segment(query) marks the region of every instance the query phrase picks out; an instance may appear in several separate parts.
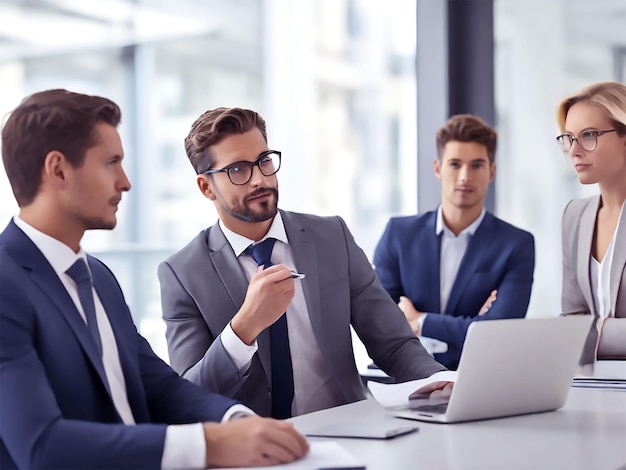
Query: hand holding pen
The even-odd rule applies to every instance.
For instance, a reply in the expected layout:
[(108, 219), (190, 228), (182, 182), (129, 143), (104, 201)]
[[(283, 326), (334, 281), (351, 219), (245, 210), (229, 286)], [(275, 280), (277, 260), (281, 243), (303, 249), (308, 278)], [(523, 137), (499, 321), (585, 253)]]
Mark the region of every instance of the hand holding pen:
[(302, 273), (298, 273), (296, 270), (292, 269), (291, 270), (291, 274), (290, 278), (294, 278), (303, 279), (307, 276), (306, 275)]

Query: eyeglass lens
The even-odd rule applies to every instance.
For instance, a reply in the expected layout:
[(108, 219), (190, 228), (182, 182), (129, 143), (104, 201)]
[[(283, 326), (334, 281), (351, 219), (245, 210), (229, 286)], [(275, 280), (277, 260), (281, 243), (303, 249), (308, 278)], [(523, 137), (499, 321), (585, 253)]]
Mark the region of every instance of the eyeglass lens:
[(233, 184), (246, 184), (251, 178), (254, 166), (256, 165), (264, 176), (270, 176), (276, 173), (280, 167), (280, 159), (277, 153), (268, 153), (254, 162), (240, 162), (228, 168), (228, 176)]
[(584, 132), (580, 134), (576, 138), (569, 134), (565, 134), (561, 135), (558, 139), (564, 153), (565, 152), (569, 152), (575, 139), (583, 149), (587, 151), (592, 151), (596, 148), (597, 142), (597, 132)]
[(585, 151), (590, 152), (595, 150), (598, 143), (598, 137), (609, 132), (615, 132), (615, 129), (609, 129), (602, 131), (586, 131), (582, 132), (576, 137), (570, 134), (561, 134), (557, 139), (564, 153), (569, 152), (575, 140)]

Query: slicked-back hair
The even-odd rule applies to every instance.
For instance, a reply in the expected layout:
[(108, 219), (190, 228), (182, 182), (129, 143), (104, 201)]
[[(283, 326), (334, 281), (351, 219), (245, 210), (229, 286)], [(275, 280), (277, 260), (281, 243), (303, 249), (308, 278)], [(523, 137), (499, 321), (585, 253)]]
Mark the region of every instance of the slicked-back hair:
[(227, 136), (232, 135), (242, 134), (256, 128), (260, 131), (266, 143), (267, 141), (265, 120), (256, 112), (248, 109), (219, 107), (205, 112), (193, 123), (190, 131), (185, 140), (185, 151), (197, 175), (211, 168), (214, 163), (214, 159), (209, 150), (212, 145), (217, 144)]
[(467, 114), (459, 114), (451, 117), (438, 131), (436, 137), (436, 142), (438, 155), (438, 159), (441, 160), (444, 148), (447, 143), (451, 141), (466, 142), (473, 142), (484, 145), (486, 148), (490, 164), (495, 163), (495, 156), (497, 145), (497, 132), (480, 118), (476, 116)]
[(572, 106), (577, 103), (582, 102), (593, 104), (601, 108), (612, 122), (617, 132), (620, 136), (626, 135), (626, 86), (617, 82), (598, 82), (590, 85), (567, 97), (560, 102), (557, 108), (557, 123), (561, 132), (565, 132), (565, 124), (567, 115)]
[(83, 164), (86, 151), (97, 144), (98, 135), (95, 129), (95, 125), (102, 122), (117, 127), (121, 119), (121, 111), (117, 104), (106, 98), (71, 92), (63, 89), (55, 89), (36, 93), (26, 97), (16, 109), (12, 111), (2, 129), (2, 157), (5, 169), (15, 197), (20, 208), (32, 203), (39, 189), (45, 157), (50, 151), (57, 151), (63, 154), (73, 167), (79, 167)]

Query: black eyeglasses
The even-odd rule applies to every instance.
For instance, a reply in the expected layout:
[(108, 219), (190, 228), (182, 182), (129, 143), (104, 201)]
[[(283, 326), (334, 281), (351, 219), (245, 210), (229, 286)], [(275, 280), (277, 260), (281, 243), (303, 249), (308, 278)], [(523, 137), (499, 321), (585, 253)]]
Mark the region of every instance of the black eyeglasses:
[(569, 133), (565, 133), (558, 136), (556, 138), (560, 146), (563, 153), (569, 153), (574, 141), (578, 142), (579, 146), (586, 151), (593, 151), (597, 146), (597, 138), (607, 133), (613, 132), (617, 129), (610, 129), (608, 130), (587, 130), (582, 132), (576, 137)]
[(206, 170), (200, 174), (210, 174), (226, 172), (232, 184), (239, 185), (243, 185), (248, 183), (252, 177), (253, 169), (256, 165), (264, 176), (271, 176), (279, 171), (281, 163), (281, 151), (269, 150), (260, 154), (255, 162), (243, 161), (239, 161), (220, 169)]

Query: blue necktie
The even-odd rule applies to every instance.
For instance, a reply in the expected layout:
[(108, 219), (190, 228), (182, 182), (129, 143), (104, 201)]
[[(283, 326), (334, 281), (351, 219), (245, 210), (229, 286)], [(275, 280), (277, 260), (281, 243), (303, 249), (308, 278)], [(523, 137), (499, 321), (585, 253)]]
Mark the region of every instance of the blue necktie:
[[(275, 323), (270, 326), (270, 343), (272, 386), (272, 418), (283, 419), (291, 417), (291, 408), (294, 395), (293, 373), (288, 334), (286, 312)], [(254, 258), (258, 265), (266, 268), (273, 265), (270, 258), (276, 238), (269, 238), (257, 244), (249, 246), (244, 253)]]
[(96, 318), (95, 306), (92, 288), (92, 282), (90, 273), (84, 260), (80, 257), (66, 272), (76, 283), (80, 301), (86, 318), (87, 325), (99, 351), (100, 356), (102, 356), (102, 345)]

